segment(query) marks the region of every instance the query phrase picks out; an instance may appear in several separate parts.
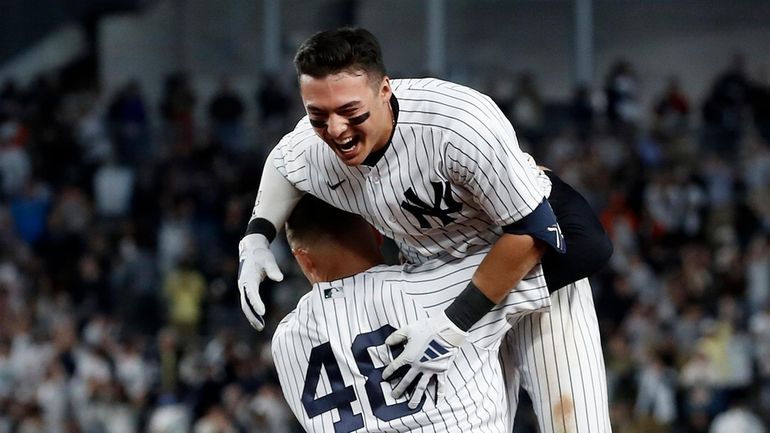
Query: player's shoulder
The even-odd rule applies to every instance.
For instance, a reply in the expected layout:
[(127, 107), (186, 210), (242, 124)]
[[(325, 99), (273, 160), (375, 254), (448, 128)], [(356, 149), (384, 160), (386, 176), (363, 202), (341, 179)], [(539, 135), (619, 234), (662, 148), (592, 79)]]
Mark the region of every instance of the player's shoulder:
[(421, 78), (417, 79), (405, 79), (393, 80), (393, 90), (399, 104), (399, 121), (433, 125), (442, 129), (454, 129), (452, 125), (465, 125), (475, 129), (500, 119), (499, 109), (492, 99), (479, 91), (464, 85), (435, 78)]
[(402, 266), (394, 265), (386, 265), (382, 264), (371, 268), (354, 276), (348, 277), (340, 281), (344, 282), (340, 286), (344, 288), (346, 296), (355, 304), (359, 304), (364, 306), (379, 302), (386, 297), (384, 293), (393, 291), (393, 286), (397, 287), (401, 280), (402, 274), (401, 272)]
[(309, 147), (317, 144), (320, 140), (310, 124), (307, 116), (303, 116), (298, 122), (293, 130), (284, 135), (276, 146), (276, 147), (282, 154), (287, 155), (294, 153), (299, 154)]
[(287, 337), (290, 332), (297, 329), (295, 325), (299, 322), (304, 321), (306, 317), (312, 316), (313, 291), (311, 291), (302, 296), (298, 302), (296, 307), (290, 312), (279, 322), (273, 335), (273, 346), (277, 342)]
[(396, 79), (392, 80), (392, 84), (394, 92), (400, 103), (402, 99), (406, 101), (419, 101), (427, 103), (451, 103), (463, 105), (485, 105), (492, 100), (483, 93), (469, 86), (436, 78), (415, 78), (413, 79)]
[(326, 298), (344, 297), (346, 301), (348, 314), (357, 317), (373, 317), (380, 316), (383, 311), (390, 310), (399, 306), (403, 307), (403, 298), (402, 294), (404, 278), (402, 272), (402, 265), (379, 265), (353, 276), (344, 278), (332, 286), (339, 287), (339, 292), (331, 292)]

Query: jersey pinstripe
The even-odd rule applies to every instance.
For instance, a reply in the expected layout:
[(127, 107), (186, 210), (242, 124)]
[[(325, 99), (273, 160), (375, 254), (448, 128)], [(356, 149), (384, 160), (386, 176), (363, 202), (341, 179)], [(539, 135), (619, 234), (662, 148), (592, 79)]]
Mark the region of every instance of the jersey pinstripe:
[(605, 368), (597, 320), (594, 309), (591, 288), (587, 279), (582, 279), (551, 294), (551, 311), (531, 313), (518, 321), (508, 333), (501, 348), (501, 359), (508, 388), (510, 421), (516, 412), (519, 386), (523, 387), (531, 397), (541, 433), (611, 433)]
[(395, 240), (409, 261), (418, 263), (445, 252), (460, 258), (475, 247), (493, 244), (501, 233), (500, 227), (518, 221), (541, 203), (545, 195), (538, 181), (539, 171), (533, 161), (519, 149), (513, 128), (490, 98), (467, 87), (435, 79), (392, 80), (393, 91), (398, 104), (398, 119), (390, 147), (375, 165), (346, 166), (315, 133), (306, 117), (274, 148), (270, 158), (280, 172), (298, 189), (310, 193), (339, 208), (361, 215), (385, 235)]
[(529, 274), (505, 299), (470, 330), (467, 342), (460, 350), (448, 374), (446, 396), (436, 406), (430, 398), (415, 410), (408, 410), (405, 397), (396, 401), (390, 397), (391, 385), (380, 380), (381, 369), (395, 357), (384, 344), (384, 339), (396, 328), (443, 310), (464, 288), (483, 257), (484, 253), (475, 253), (463, 259), (433, 260), (419, 266), (390, 267), (378, 266), (355, 276), (332, 282), (316, 284), (299, 302), (297, 308), (281, 321), (274, 335), (272, 345), (273, 357), (286, 400), (302, 425), (309, 432), (456, 432), (506, 432), (508, 409), (501, 368), (497, 356), (502, 337), (520, 315), (548, 307), (549, 295), (536, 270)]

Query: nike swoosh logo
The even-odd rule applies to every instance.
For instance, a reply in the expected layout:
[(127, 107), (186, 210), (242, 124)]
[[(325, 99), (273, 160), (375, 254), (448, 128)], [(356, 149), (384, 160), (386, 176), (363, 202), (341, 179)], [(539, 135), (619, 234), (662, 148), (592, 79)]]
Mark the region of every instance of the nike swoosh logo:
[(332, 190), (335, 190), (340, 186), (347, 180), (345, 179), (342, 180), (335, 184), (332, 184), (327, 181), (326, 183), (328, 187)]

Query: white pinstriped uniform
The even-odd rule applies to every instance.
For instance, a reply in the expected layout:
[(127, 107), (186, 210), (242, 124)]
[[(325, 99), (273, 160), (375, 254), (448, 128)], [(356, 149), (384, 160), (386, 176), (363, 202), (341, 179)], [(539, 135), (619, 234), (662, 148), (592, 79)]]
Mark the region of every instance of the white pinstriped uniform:
[[(490, 98), (468, 87), (435, 79), (412, 79), (391, 81), (398, 107), (397, 122), (391, 143), (375, 165), (347, 167), (315, 133), (306, 117), (273, 150), (268, 159), (294, 186), (344, 210), (361, 215), (386, 236), (394, 239), (407, 259), (415, 264), (444, 254), (461, 257), (494, 243), (502, 233), (501, 227), (517, 221), (527, 215), (550, 194), (550, 181), (538, 170), (534, 161), (520, 149), (512, 126)], [(511, 411), (515, 411), (519, 385), (530, 392), (542, 433), (575, 432), (610, 432), (605, 371), (598, 339), (598, 327), (588, 282), (568, 285), (552, 296), (553, 309), (560, 311), (560, 321), (549, 312), (531, 316), (529, 329), (520, 329), (524, 322), (518, 324), (505, 352), (512, 356), (502, 357), (507, 371)], [(587, 342), (595, 342), (590, 353), (585, 352)]]
[(611, 432), (609, 418), (606, 376), (598, 326), (590, 285), (586, 278), (551, 293), (551, 308), (549, 312), (537, 312), (523, 317), (506, 336), (500, 354), (509, 391), (509, 401), (511, 414), (516, 412), (519, 385), (523, 387), (531, 397), (541, 432), (576, 432), (580, 433)]
[[(550, 298), (540, 275), (533, 271), (505, 299), (470, 330), (468, 340), (460, 349), (448, 374), (446, 396), (436, 404), (429, 398), (416, 410), (408, 409), (406, 396), (396, 401), (390, 397), (391, 384), (381, 381), (381, 371), (394, 357), (383, 341), (392, 331), (411, 322), (440, 312), (464, 289), (485, 254), (477, 253), (462, 259), (434, 260), (418, 266), (379, 266), (357, 275), (332, 282), (319, 283), (299, 301), (297, 308), (281, 321), (273, 337), (272, 346), (273, 357), (285, 397), (295, 415), (307, 431), (319, 433), (374, 432), (473, 432), (504, 433), (508, 427), (508, 410), (502, 370), (497, 356), (503, 336), (523, 314), (548, 307)], [(323, 398), (338, 400), (337, 405), (324, 406)]]
[[(469, 88), (437, 80), (393, 80), (392, 85), (399, 104), (398, 120), (391, 146), (373, 168), (365, 165), (349, 167), (342, 163), (330, 148), (315, 134), (306, 117), (299, 122), (295, 130), (284, 137), (271, 154), (278, 170), (298, 189), (309, 193), (341, 209), (361, 215), (388, 237), (394, 239), (409, 260), (417, 264), (443, 251), (460, 258), (473, 246), (486, 246), (494, 242), (502, 232), (499, 227), (513, 223), (534, 210), (543, 200), (544, 194), (537, 180), (538, 171), (533, 161), (516, 146), (513, 128), (489, 98)], [(450, 215), (454, 220), (445, 226), (440, 219), (428, 216), (424, 219), (431, 227), (423, 227), (420, 220), (402, 206), (403, 201), (409, 202), (407, 191), (411, 189), (416, 197), (429, 205), (433, 205), (437, 186), (443, 196), (446, 183), (451, 184), (451, 197), (463, 207)], [(443, 200), (442, 205), (446, 209), (450, 205)], [(489, 116), (499, 115), (491, 121)]]

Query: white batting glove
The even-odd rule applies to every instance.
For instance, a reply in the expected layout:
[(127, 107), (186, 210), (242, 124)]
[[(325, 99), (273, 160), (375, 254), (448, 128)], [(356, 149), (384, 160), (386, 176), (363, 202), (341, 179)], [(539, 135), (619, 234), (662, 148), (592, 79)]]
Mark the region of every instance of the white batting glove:
[(264, 327), (265, 306), (259, 294), (259, 286), (266, 276), (276, 282), (283, 280), (283, 276), (269, 247), (269, 242), (265, 236), (260, 234), (249, 234), (242, 239), (239, 244), (239, 261), (238, 284), (242, 309), (251, 326), (260, 332)]
[(444, 386), (447, 371), (450, 367), (459, 347), (463, 344), (468, 334), (460, 329), (442, 312), (440, 314), (427, 319), (423, 319), (403, 327), (393, 332), (384, 342), (391, 347), (407, 341), (402, 353), (387, 366), (383, 372), (382, 378), (387, 380), (400, 368), (405, 365), (410, 365), (409, 369), (404, 376), (393, 390), (392, 398), (400, 398), (421, 373), (421, 376), (408, 403), (408, 408), (413, 409), (417, 407), (425, 394), (432, 379), (436, 379), (436, 403), (444, 394)]

